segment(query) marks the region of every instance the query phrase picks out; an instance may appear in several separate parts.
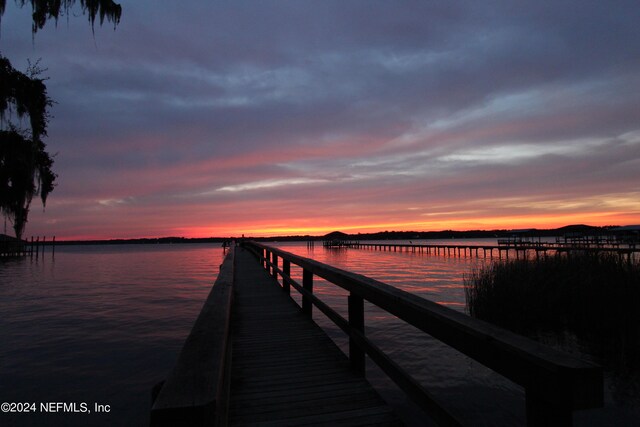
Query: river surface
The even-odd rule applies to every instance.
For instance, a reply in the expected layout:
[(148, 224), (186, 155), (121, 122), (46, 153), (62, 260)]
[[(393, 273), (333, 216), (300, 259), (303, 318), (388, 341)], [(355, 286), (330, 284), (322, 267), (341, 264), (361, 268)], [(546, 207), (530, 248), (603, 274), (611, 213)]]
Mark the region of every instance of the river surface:
[[(151, 387), (167, 375), (209, 292), (224, 256), (220, 245), (206, 244), (150, 245), (59, 246), (36, 257), (0, 261), (0, 401), (36, 405), (36, 413), (0, 413), (0, 425), (31, 426), (50, 425), (73, 426), (147, 426)], [(524, 418), (524, 395), (521, 388), (427, 335), (372, 306), (366, 305), (366, 334), (430, 390), (449, 408), (472, 425), (521, 425)], [(462, 275), (490, 260), (484, 258), (374, 251), (365, 249), (327, 249), (318, 244), (310, 249), (305, 243), (277, 243), (273, 246), (342, 268), (366, 275), (460, 311), (466, 310)], [(609, 401), (605, 409), (579, 412), (575, 417), (576, 425), (632, 425), (638, 409)], [(368, 362), (367, 375), (388, 401), (413, 425), (424, 425), (426, 421), (385, 376)], [(346, 294), (316, 278), (314, 291), (339, 312), (346, 314)], [(314, 318), (345, 349), (346, 340), (339, 330), (315, 311)], [(59, 411), (44, 413), (41, 404)], [(483, 240), (464, 243), (490, 244), (494, 242)], [(95, 404), (101, 405), (102, 412), (96, 413)], [(293, 277), (301, 274), (292, 268)], [(64, 412), (74, 408), (80, 412)], [(92, 413), (84, 411), (83, 403)]]

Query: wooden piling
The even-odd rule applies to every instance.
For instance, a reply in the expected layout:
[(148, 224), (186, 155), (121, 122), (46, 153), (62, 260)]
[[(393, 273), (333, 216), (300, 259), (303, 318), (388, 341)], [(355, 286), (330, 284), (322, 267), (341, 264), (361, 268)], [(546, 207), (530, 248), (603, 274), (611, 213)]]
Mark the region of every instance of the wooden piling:
[[(364, 334), (364, 301), (362, 297), (351, 292), (348, 298), (348, 319), (349, 325), (352, 330), (357, 331)], [(360, 375), (364, 376), (365, 372), (365, 352), (357, 343), (355, 337), (352, 335), (349, 340), (349, 356), (352, 369)]]
[[(303, 269), (303, 288), (309, 292), (309, 293), (313, 293), (313, 273), (307, 269)], [(309, 297), (303, 295), (302, 300), (302, 312), (310, 318), (312, 317), (312, 309), (313, 305)]]

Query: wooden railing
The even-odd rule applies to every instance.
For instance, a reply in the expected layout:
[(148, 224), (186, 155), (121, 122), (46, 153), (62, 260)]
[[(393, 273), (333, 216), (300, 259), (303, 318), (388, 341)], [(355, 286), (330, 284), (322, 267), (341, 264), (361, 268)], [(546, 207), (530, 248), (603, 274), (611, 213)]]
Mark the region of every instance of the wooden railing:
[[(243, 242), (244, 246), (252, 251), (274, 278), (281, 277), (283, 291), (289, 293), (292, 286), (302, 295), (302, 311), (310, 317), (314, 305), (349, 336), (349, 357), (354, 370), (364, 375), (366, 354), (416, 403), (441, 425), (461, 425), (460, 421), (440, 404), (432, 394), (365, 336), (364, 328), (364, 300), (370, 302), (465, 354), (523, 387), (525, 391), (527, 419), (528, 426), (571, 425), (573, 410), (601, 407), (603, 403), (603, 375), (600, 367), (547, 347), (526, 338), (362, 275), (343, 270), (269, 246), (253, 242)], [(348, 291), (348, 320), (343, 317), (315, 296), (313, 292), (314, 274)], [(291, 278), (291, 263), (302, 268), (302, 284)]]
[(230, 246), (213, 287), (191, 331), (184, 344), (175, 366), (166, 380), (155, 387), (150, 420), (152, 426), (217, 426), (226, 425), (228, 403), (230, 364), (230, 326), (235, 265), (235, 243)]

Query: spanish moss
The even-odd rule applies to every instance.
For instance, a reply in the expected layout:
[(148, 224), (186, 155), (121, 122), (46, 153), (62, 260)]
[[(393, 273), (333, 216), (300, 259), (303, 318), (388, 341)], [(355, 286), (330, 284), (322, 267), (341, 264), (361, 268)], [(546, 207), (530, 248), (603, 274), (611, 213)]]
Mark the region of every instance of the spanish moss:
[[(46, 145), (42, 139), (46, 137), (49, 118), (48, 108), (54, 103), (48, 96), (44, 79), (38, 77), (42, 71), (37, 64), (31, 65), (25, 74), (13, 68), (9, 60), (0, 54), (0, 213), (11, 220), (17, 238), (21, 238), (26, 223), (30, 205), (34, 195), (40, 195), (43, 205), (46, 205), (47, 197), (54, 188), (56, 175), (52, 170), (53, 160), (46, 150)], [(11, 120), (14, 114), (20, 119), (28, 117), (30, 126), (22, 129)]]
[[(58, 21), (61, 16), (68, 16), (72, 7), (76, 4), (76, 0), (16, 0), (16, 4), (22, 8), (26, 3), (31, 3), (32, 13), (32, 31), (34, 34), (45, 26), (46, 22), (50, 20)], [(119, 24), (121, 17), (122, 9), (120, 5), (111, 0), (80, 0), (80, 5), (83, 14), (87, 16), (90, 23), (93, 29), (97, 18), (101, 26), (106, 20), (114, 25), (114, 29)], [(6, 8), (6, 0), (0, 0), (0, 19)]]

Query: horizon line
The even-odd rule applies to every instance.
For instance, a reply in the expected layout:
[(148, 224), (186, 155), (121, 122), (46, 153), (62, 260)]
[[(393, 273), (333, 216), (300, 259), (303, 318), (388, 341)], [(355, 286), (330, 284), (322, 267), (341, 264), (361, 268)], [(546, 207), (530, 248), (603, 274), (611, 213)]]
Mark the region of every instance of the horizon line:
[[(351, 236), (366, 236), (390, 233), (401, 234), (409, 234), (413, 233), (420, 234), (464, 233), (496, 233), (533, 231), (546, 232), (550, 232), (572, 227), (581, 227), (595, 229), (608, 229), (624, 227), (636, 227), (640, 228), (640, 225), (631, 224), (623, 225), (618, 225), (614, 224), (601, 226), (594, 226), (586, 224), (570, 224), (561, 227), (545, 228), (525, 228), (509, 229), (505, 228), (483, 229), (471, 229), (459, 230), (451, 229), (420, 231), (418, 230), (385, 230), (383, 231), (350, 233), (337, 230), (323, 234), (296, 234), (267, 236), (251, 235), (245, 237), (242, 232), (237, 235), (225, 236), (193, 236), (189, 237), (183, 236), (173, 236), (169, 235), (145, 237), (121, 237), (89, 238), (56, 240), (55, 243), (84, 242), (102, 242), (125, 241), (156, 240), (178, 239), (181, 240), (201, 240), (205, 239), (218, 240), (228, 240), (241, 239), (250, 240), (254, 239), (267, 240), (302, 238), (321, 238), (334, 233), (340, 233)], [(49, 244), (55, 240), (45, 240), (44, 243)], [(30, 244), (30, 239), (23, 239)], [(53, 239), (57, 236), (52, 236)]]

